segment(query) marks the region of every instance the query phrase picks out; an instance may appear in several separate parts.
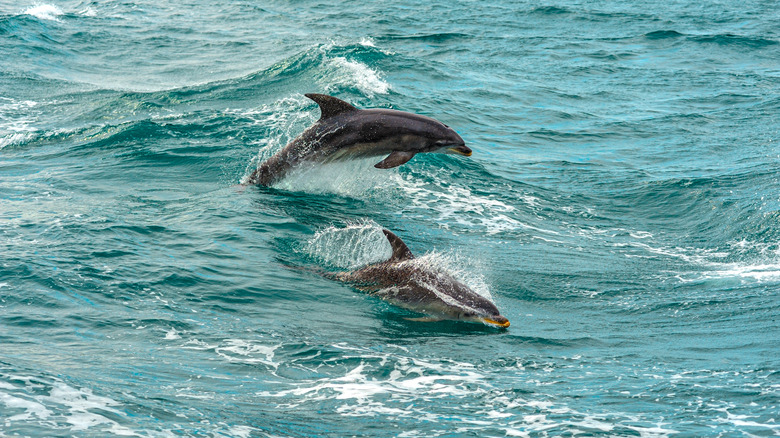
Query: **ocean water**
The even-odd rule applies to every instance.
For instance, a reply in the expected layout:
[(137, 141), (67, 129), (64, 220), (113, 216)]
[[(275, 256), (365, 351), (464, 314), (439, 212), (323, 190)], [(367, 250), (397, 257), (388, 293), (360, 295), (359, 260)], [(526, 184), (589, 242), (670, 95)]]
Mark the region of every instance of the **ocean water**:
[[(0, 436), (281, 437), (397, 436), (401, 437), (520, 436), (763, 437), (780, 435), (780, 18), (776, 1), (433, 1), (423, 2), (192, 1), (171, 3), (143, 0), (5, 2), (0, 0), (0, 350)], [(425, 154), (394, 170), (376, 170), (367, 159), (301, 171), (269, 189), (241, 185), (254, 168), (319, 118), (317, 106), (302, 95), (309, 92), (329, 93), (361, 107), (393, 108), (434, 117), (455, 128), (474, 151), (473, 157)], [(414, 315), (312, 272), (349, 269), (390, 256), (380, 228), (395, 231), (417, 255), (490, 297), (513, 324), (507, 330), (456, 322), (413, 322)]]

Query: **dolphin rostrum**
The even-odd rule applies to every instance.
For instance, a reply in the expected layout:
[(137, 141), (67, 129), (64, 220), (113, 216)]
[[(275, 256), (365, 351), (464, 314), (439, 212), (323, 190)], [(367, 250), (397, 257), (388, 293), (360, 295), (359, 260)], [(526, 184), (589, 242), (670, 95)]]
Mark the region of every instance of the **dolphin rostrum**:
[(417, 153), (440, 152), (470, 156), (472, 152), (456, 132), (443, 123), (428, 117), (390, 109), (369, 109), (361, 110), (340, 99), (322, 94), (306, 94), (305, 96), (316, 102), (322, 111), (320, 119), (276, 154), (260, 165), (248, 179), (248, 183), (269, 186), (280, 180), (292, 169), (302, 162), (342, 160), (346, 159), (388, 155), (375, 165), (376, 168), (386, 169), (399, 166), (407, 162)]
[(355, 271), (324, 274), (328, 277), (347, 283), (360, 290), (368, 292), (393, 304), (416, 312), (428, 314), (430, 318), (421, 318), (417, 320), (461, 320), (473, 322), (480, 322), (505, 328), (511, 324), (491, 301), (480, 295), (448, 274), (431, 268), (420, 263), (420, 259), (416, 259), (403, 241), (387, 229), (382, 230), (392, 247), (392, 256), (386, 261), (369, 265)]

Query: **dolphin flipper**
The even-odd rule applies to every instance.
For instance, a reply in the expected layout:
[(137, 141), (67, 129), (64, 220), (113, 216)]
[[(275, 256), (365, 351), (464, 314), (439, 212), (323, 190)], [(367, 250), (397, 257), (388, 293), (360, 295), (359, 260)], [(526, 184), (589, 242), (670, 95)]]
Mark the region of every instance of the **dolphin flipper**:
[(387, 169), (399, 166), (409, 161), (415, 154), (414, 152), (398, 151), (393, 151), (390, 155), (380, 162), (374, 165), (375, 168), (383, 169)]

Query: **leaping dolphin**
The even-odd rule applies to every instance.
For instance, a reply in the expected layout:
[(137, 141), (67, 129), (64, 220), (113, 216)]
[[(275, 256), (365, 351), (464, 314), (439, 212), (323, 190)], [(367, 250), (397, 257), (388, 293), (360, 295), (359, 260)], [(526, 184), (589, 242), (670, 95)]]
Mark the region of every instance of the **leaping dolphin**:
[(325, 274), (324, 276), (344, 282), (398, 306), (431, 316), (420, 320), (459, 320), (484, 323), (504, 328), (509, 327), (510, 323), (491, 301), (480, 295), (445, 272), (440, 272), (420, 263), (412, 254), (404, 242), (389, 230), (382, 229), (391, 245), (393, 252), (391, 258), (386, 261), (369, 265), (355, 271)]
[(443, 123), (428, 117), (390, 109), (369, 109), (361, 110), (340, 99), (322, 94), (304, 94), (319, 105), (321, 112), (320, 119), (276, 154), (260, 165), (248, 179), (248, 183), (269, 186), (280, 180), (299, 163), (310, 161), (327, 161), (387, 155), (385, 159), (375, 164), (376, 168), (386, 169), (399, 166), (407, 162), (417, 153), (440, 152), (470, 156), (472, 152), (456, 132)]

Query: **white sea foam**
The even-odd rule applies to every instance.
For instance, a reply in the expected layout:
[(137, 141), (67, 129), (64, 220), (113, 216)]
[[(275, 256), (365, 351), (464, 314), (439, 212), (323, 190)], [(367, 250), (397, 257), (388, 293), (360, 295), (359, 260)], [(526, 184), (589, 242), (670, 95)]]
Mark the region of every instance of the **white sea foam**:
[[(6, 427), (31, 422), (44, 422), (49, 425), (54, 421), (67, 423), (71, 431), (95, 430), (123, 436), (138, 435), (131, 430), (119, 424), (104, 414), (109, 413), (113, 416), (124, 416), (123, 412), (115, 408), (119, 403), (108, 397), (96, 395), (88, 388), (75, 388), (56, 378), (52, 379), (0, 374), (0, 379), (16, 383), (3, 382), (0, 386), (0, 402), (9, 413), (20, 410), (24, 412), (6, 416), (3, 420)], [(20, 387), (18, 382), (23, 382)]]
[[(416, 400), (421, 393), (428, 399), (451, 397), (462, 397), (473, 393), (471, 386), (480, 382), (485, 378), (471, 365), (451, 362), (436, 363), (424, 360), (377, 353), (365, 350), (359, 353), (362, 362), (339, 376), (295, 382), (290, 389), (259, 392), (258, 396), (273, 398), (291, 398), (290, 407), (326, 399), (343, 400), (342, 404), (338, 406), (337, 412), (346, 416), (371, 416), (384, 415), (404, 417), (418, 414), (425, 416), (426, 412), (389, 406), (381, 401), (387, 395), (392, 395), (394, 400), (407, 401)], [(384, 378), (373, 377), (377, 368), (388, 362), (393, 363), (394, 369)]]
[(728, 407), (719, 408), (715, 410), (725, 413), (726, 417), (717, 419), (721, 423), (732, 424), (738, 428), (742, 429), (747, 428), (766, 428), (768, 433), (770, 430), (774, 436), (780, 434), (780, 424), (775, 423), (774, 420), (767, 422), (755, 421), (761, 417), (741, 414), (735, 414), (730, 411), (734, 406), (730, 406)]
[(171, 328), (166, 334), (164, 338), (164, 339), (169, 340), (174, 340), (182, 338), (174, 328)]
[(747, 279), (752, 279), (758, 281), (775, 281), (780, 280), (780, 263), (766, 264), (761, 263), (753, 265), (738, 263), (710, 263), (709, 265), (714, 270), (702, 272), (703, 278), (726, 278), (735, 277)]
[(231, 426), (228, 430), (229, 436), (234, 437), (243, 438), (247, 438), (251, 437), (254, 431), (259, 431), (258, 429), (248, 426), (235, 425), (237, 426)]
[(39, 19), (48, 20), (59, 21), (58, 17), (64, 14), (59, 7), (49, 4), (37, 4), (31, 7), (30, 7), (24, 11), (24, 14), (33, 16)]
[(224, 341), (224, 345), (215, 348), (215, 353), (231, 362), (236, 362), (250, 364), (264, 364), (275, 368), (280, 365), (274, 361), (275, 350), (281, 345), (268, 345), (254, 341), (238, 339), (228, 339)]
[(335, 74), (334, 83), (357, 87), (361, 92), (369, 97), (373, 97), (376, 94), (387, 94), (390, 89), (390, 84), (380, 78), (380, 73), (364, 64), (342, 57), (336, 57), (331, 60), (331, 65), (337, 73)]
[(645, 242), (634, 241), (627, 245), (632, 247), (641, 249), (654, 256), (658, 256), (680, 260), (691, 266), (700, 268), (694, 272), (685, 272), (678, 275), (679, 279), (685, 282), (713, 279), (737, 278), (762, 282), (772, 282), (780, 280), (780, 263), (776, 254), (760, 251), (761, 255), (756, 262), (744, 261), (723, 261), (744, 251), (744, 243), (733, 245), (740, 248), (733, 254), (727, 251), (702, 248), (680, 247), (671, 247)]
[(405, 193), (409, 201), (405, 208), (409, 211), (419, 212), (420, 217), (429, 217), (432, 211), (437, 214), (432, 220), (444, 228), (448, 228), (452, 225), (458, 225), (468, 229), (473, 228), (483, 229), (489, 234), (494, 234), (521, 229), (534, 229), (538, 231), (545, 231), (519, 221), (511, 216), (516, 212), (516, 208), (495, 197), (474, 194), (471, 189), (456, 183), (451, 184), (440, 180), (432, 175), (428, 178), (422, 178), (412, 175), (400, 176), (393, 179)]
[(12, 133), (0, 137), (0, 150), (7, 146), (25, 143), (34, 137), (34, 135), (27, 133)]
[[(517, 394), (507, 389), (506, 382), (496, 382), (485, 368), (468, 362), (438, 358), (421, 358), (401, 348), (391, 351), (389, 345), (381, 352), (368, 348), (337, 344), (330, 347), (341, 351), (337, 358), (327, 359), (315, 367), (318, 374), (327, 373), (328, 377), (298, 380), (280, 379), (272, 389), (256, 392), (257, 396), (286, 409), (304, 410), (321, 408), (323, 402), (334, 403), (334, 413), (347, 417), (382, 417), (385, 421), (413, 419), (418, 422), (447, 425), (440, 429), (426, 430), (425, 436), (458, 435), (481, 435), (487, 426), (505, 431), (507, 436), (533, 436), (550, 432), (556, 436), (564, 431), (574, 435), (587, 435), (597, 432), (609, 433), (615, 430), (616, 422), (646, 437), (664, 437), (676, 432), (661, 421), (647, 428), (637, 424), (648, 424), (647, 419), (632, 414), (587, 412), (578, 412), (560, 401), (549, 399), (542, 393)], [(519, 367), (514, 378), (533, 385), (530, 374)], [(417, 436), (412, 430), (406, 430), (401, 436)], [(550, 382), (539, 381), (537, 385), (546, 385)], [(345, 365), (358, 360), (355, 365)]]
[(22, 143), (32, 138), (37, 130), (33, 125), (38, 112), (38, 102), (26, 100), (27, 101), (19, 101), (8, 98), (0, 97), (0, 149), (10, 145)]
[[(0, 400), (5, 406), (9, 410), (23, 409), (25, 412), (7, 417), (5, 420), (6, 425), (20, 421), (26, 421), (36, 417), (40, 419), (46, 419), (52, 414), (50, 410), (46, 408), (43, 404), (30, 400), (12, 396), (12, 395), (0, 392)], [(16, 389), (12, 385), (7, 385), (0, 389)]]
[(94, 9), (90, 6), (89, 6), (84, 9), (78, 12), (78, 14), (87, 17), (96, 17), (97, 13), (95, 9)]
[(488, 235), (527, 229), (549, 234), (558, 234), (522, 222), (514, 218), (517, 212), (515, 207), (493, 196), (476, 194), (466, 187), (437, 180), (427, 181), (427, 178), (414, 175), (402, 175), (395, 169), (377, 169), (372, 166), (382, 158), (371, 157), (337, 162), (303, 164), (289, 173), (287, 177), (275, 184), (275, 188), (312, 193), (331, 193), (349, 197), (371, 198), (381, 202), (396, 202), (403, 198), (402, 215), (418, 214), (420, 218), (432, 221), (442, 228), (458, 227), (469, 229), (483, 229)]

